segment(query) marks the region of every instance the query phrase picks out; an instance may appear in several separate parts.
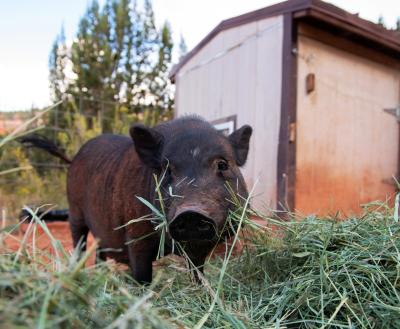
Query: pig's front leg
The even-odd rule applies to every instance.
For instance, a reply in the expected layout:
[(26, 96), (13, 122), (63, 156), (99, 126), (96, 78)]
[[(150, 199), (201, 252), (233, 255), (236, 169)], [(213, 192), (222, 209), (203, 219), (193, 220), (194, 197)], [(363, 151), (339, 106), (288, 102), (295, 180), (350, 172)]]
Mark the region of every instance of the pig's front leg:
[(144, 240), (133, 243), (128, 246), (129, 266), (131, 270), (132, 276), (138, 283), (143, 284), (150, 284), (152, 280), (152, 262), (154, 258), (154, 248), (148, 243)]
[(195, 257), (191, 256), (189, 261), (187, 260), (189, 264), (189, 268), (193, 276), (194, 280), (196, 283), (201, 284), (202, 282), (200, 277), (203, 275), (204, 271), (204, 266), (207, 254)]

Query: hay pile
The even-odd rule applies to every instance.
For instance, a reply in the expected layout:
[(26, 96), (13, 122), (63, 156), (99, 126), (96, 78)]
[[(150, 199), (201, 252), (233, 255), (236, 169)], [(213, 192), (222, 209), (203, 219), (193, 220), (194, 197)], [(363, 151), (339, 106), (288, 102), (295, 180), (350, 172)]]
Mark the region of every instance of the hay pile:
[[(91, 267), (84, 267), (84, 259), (78, 260), (75, 254), (69, 255), (58, 242), (50, 237), (56, 256), (50, 256), (46, 251), (28, 248), (22, 244), (20, 250), (12, 252), (2, 249), (0, 257), (0, 328), (224, 328), (400, 328), (400, 225), (393, 216), (393, 210), (382, 204), (378, 211), (366, 209), (365, 215), (339, 222), (311, 217), (283, 223), (264, 218), (282, 230), (283, 238), (272, 232), (245, 227), (252, 232), (248, 236), (247, 246), (240, 256), (233, 256), (228, 247), (225, 256), (211, 258), (206, 267), (206, 284), (200, 287), (192, 283), (182, 263), (175, 258), (162, 259), (163, 266), (157, 267), (154, 283), (149, 287), (144, 288), (136, 285), (125, 272), (116, 270), (114, 266), (104, 263)], [(0, 232), (0, 240), (11, 233), (9, 228)], [(45, 228), (44, 223), (36, 219), (32, 226), (39, 225)], [(25, 234), (34, 234), (32, 229)], [(87, 252), (94, 252), (94, 247)]]

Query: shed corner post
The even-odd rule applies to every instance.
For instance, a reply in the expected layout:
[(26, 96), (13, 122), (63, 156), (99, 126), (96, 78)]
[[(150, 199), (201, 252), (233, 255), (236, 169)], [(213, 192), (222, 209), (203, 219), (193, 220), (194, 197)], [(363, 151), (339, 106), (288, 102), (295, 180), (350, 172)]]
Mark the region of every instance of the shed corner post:
[(283, 21), (282, 77), (281, 96), (281, 117), (279, 135), (277, 173), (277, 211), (294, 211), (295, 203), (295, 181), (296, 159), (296, 144), (295, 140), (296, 120), (297, 69), (297, 59), (296, 55), (297, 43), (297, 25), (293, 17), (293, 12), (284, 14)]

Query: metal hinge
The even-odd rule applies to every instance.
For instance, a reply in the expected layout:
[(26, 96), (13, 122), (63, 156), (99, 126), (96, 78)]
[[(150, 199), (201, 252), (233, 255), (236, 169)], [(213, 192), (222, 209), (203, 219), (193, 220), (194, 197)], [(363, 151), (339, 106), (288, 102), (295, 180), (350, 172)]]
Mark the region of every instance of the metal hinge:
[(385, 112), (396, 117), (397, 121), (400, 122), (400, 104), (398, 107), (389, 109), (384, 109)]

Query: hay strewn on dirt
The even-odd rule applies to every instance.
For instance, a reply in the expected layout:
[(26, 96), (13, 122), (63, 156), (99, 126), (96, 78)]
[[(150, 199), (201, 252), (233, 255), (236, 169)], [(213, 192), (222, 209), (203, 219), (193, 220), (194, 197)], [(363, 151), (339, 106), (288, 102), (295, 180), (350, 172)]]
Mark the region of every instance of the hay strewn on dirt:
[[(366, 209), (364, 216), (339, 222), (327, 219), (308, 218), (282, 223), (266, 218), (267, 222), (278, 227), (278, 232), (246, 227), (247, 246), (240, 256), (213, 257), (207, 264), (205, 286), (193, 284), (182, 263), (173, 258), (163, 259), (157, 269), (153, 285), (145, 288), (136, 285), (126, 273), (108, 262), (89, 267), (84, 266), (85, 258), (78, 260), (75, 254), (69, 255), (57, 240), (48, 232), (53, 252), (35, 249), (35, 238), (30, 246), (26, 246), (27, 236), (33, 234), (39, 225), (46, 231), (45, 224), (37, 219), (26, 232), (18, 251), (8, 251), (2, 248), (0, 258), (0, 328), (193, 328), (197, 327), (212, 328), (400, 328), (400, 226), (393, 216), (394, 210), (382, 204), (378, 211)], [(11, 227), (0, 232), (0, 241), (9, 236)], [(87, 253), (94, 253), (94, 245)]]

